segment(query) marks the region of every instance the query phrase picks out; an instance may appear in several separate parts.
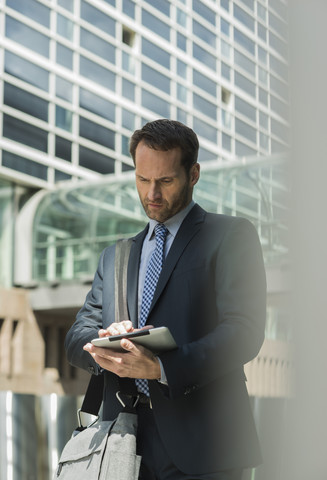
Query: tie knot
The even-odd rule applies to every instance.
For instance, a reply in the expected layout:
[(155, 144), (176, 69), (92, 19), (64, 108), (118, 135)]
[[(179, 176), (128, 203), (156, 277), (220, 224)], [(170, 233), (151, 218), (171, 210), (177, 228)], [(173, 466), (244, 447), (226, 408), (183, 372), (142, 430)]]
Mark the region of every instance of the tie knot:
[(168, 231), (168, 230), (164, 224), (158, 223), (155, 227), (155, 235), (156, 239), (166, 240), (165, 239), (167, 235)]

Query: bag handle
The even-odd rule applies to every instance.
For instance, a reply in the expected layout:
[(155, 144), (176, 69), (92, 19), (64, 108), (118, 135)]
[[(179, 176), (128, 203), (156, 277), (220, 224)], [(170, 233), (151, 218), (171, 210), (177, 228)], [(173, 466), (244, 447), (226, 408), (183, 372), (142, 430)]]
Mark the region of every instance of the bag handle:
[[(127, 304), (127, 281), (128, 261), (131, 247), (133, 240), (130, 238), (126, 239), (121, 239), (117, 241), (115, 249), (115, 321), (118, 322), (129, 318)], [(104, 383), (104, 379), (102, 374), (98, 375), (92, 375), (89, 382), (81, 408), (78, 411), (78, 417), (80, 428), (81, 426), (81, 420), (80, 416), (81, 412), (88, 413), (97, 416), (101, 406), (103, 394)], [(133, 387), (136, 384), (128, 379), (119, 379), (119, 384), (121, 392), (125, 395), (134, 395)]]

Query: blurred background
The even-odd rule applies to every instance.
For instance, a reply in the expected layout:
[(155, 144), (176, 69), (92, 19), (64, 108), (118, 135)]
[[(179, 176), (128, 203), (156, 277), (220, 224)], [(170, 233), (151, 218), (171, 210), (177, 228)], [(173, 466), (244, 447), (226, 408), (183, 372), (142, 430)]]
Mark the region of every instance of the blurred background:
[(326, 8), (324, 1), (237, 0), (0, 0), (0, 435), (0, 480), (50, 480), (63, 447), (76, 425), (76, 413), (88, 380), (88, 374), (68, 366), (63, 347), (64, 338), (90, 287), (101, 250), (119, 238), (137, 233), (147, 223), (134, 187), (133, 165), (127, 150), (131, 133), (148, 121), (165, 117), (178, 120), (195, 129), (200, 141), (201, 178), (195, 193), (195, 200), (209, 211), (246, 217), (256, 225), (263, 248), (268, 282), (266, 340), (258, 357), (246, 367), (248, 387), (264, 456), (264, 464), (244, 474), (244, 480), (327, 479), (323, 456), (326, 449), (323, 415), (326, 390), (324, 350), (325, 330), (325, 220), (325, 94), (326, 76), (324, 58)]

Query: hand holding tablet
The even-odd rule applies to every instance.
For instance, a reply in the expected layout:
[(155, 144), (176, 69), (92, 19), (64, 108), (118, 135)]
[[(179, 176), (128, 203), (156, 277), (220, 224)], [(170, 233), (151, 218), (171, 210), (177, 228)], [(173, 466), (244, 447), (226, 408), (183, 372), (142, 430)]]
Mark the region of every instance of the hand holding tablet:
[(108, 348), (117, 351), (124, 351), (120, 344), (121, 339), (127, 338), (136, 344), (141, 345), (150, 350), (155, 354), (170, 350), (177, 348), (177, 345), (168, 328), (166, 327), (159, 327), (155, 328), (134, 331), (118, 335), (108, 336), (94, 339), (90, 342), (97, 347)]

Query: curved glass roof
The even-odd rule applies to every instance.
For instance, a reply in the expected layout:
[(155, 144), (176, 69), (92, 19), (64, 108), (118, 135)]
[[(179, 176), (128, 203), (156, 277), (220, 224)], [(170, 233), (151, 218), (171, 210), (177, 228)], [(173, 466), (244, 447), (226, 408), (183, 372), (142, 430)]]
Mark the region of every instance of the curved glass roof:
[[(119, 238), (126, 236), (132, 236), (140, 231), (148, 221), (140, 204), (134, 182), (134, 172), (129, 172), (118, 177), (110, 176), (98, 183), (88, 183), (68, 184), (44, 195), (35, 213), (33, 233), (33, 257), (32, 276), (34, 281), (89, 280), (95, 272), (100, 252)], [(288, 191), (285, 158), (271, 158), (262, 160), (257, 158), (222, 166), (206, 164), (201, 166), (201, 178), (194, 191), (194, 199), (208, 211), (246, 217), (252, 221), (258, 230), (267, 263), (274, 263), (281, 260), (287, 252), (287, 195)]]

